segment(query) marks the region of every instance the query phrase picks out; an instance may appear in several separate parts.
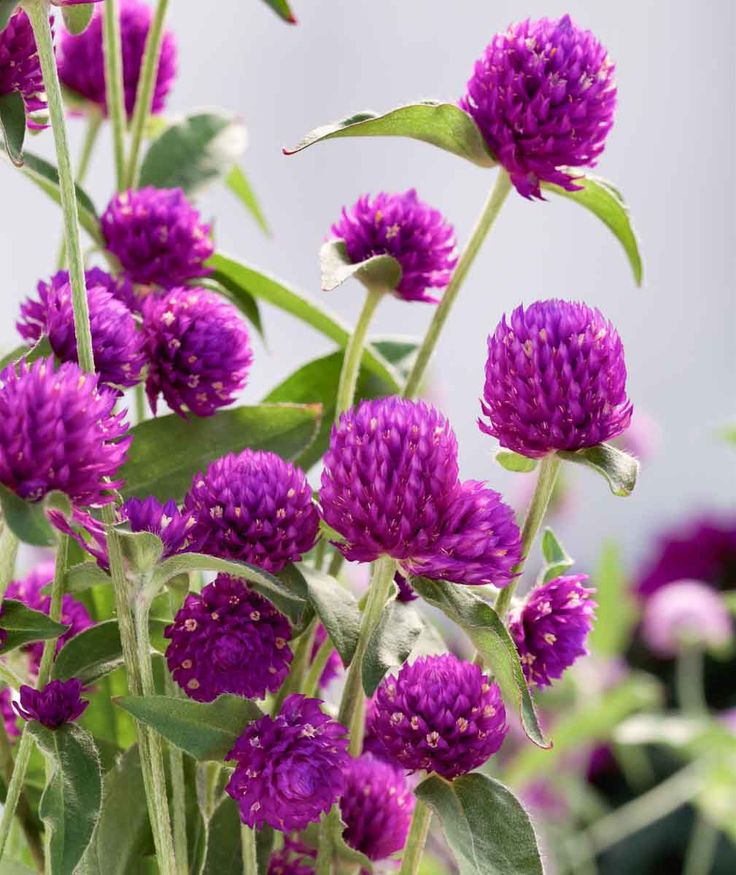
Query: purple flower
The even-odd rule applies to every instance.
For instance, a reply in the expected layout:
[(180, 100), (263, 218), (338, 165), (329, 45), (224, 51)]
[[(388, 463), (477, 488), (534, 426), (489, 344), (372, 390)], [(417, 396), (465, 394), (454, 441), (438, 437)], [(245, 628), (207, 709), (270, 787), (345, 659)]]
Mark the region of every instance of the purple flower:
[(74, 678), (67, 681), (53, 680), (39, 691), (27, 685), (22, 685), (19, 690), (20, 704), (14, 701), (13, 706), (25, 721), (36, 720), (47, 728), (55, 730), (64, 724), (76, 720), (84, 711), (90, 702), (81, 699), (82, 685), (78, 679)]
[(500, 748), (507, 731), (506, 714), (498, 686), (489, 680), (475, 663), (462, 661), (450, 653), (441, 655), (421, 657), (411, 664), (405, 663), (397, 675), (385, 678), (377, 689), (371, 725), (372, 732), (395, 762), (409, 770), (435, 772), (448, 779), (467, 773), (481, 765)]
[(47, 109), (47, 104), (41, 69), (35, 40), (30, 22), (24, 10), (17, 9), (11, 16), (5, 28), (0, 31), (0, 97), (17, 92), (21, 94), (25, 105), (26, 119), (27, 126), (31, 129), (39, 129), (46, 126), (33, 118), (35, 115)]
[(298, 841), (285, 836), (283, 849), (272, 854), (269, 861), (267, 875), (314, 875), (314, 866), (317, 854), (315, 850)]
[(346, 785), (340, 800), (341, 817), (346, 826), (343, 836), (346, 843), (372, 860), (382, 860), (401, 850), (406, 842), (411, 822), (415, 801), (403, 773), (390, 764), (367, 754), (350, 760), (346, 769)]
[(534, 589), (521, 606), (512, 612), (509, 629), (518, 649), (525, 676), (530, 683), (535, 683), (538, 687), (549, 686), (553, 679), (557, 679), (581, 656), (587, 653), (585, 643), (593, 622), (596, 603), (591, 597), (593, 590), (584, 587), (582, 583), (588, 579), (586, 575), (572, 575), (559, 577)]
[[(59, 40), (57, 61), (60, 79), (67, 88), (96, 105), (107, 116), (106, 82), (102, 32), (103, 26), (103, 12), (101, 8), (96, 10), (88, 27), (83, 33), (75, 36), (63, 29)], [(144, 51), (152, 17), (152, 8), (139, 0), (119, 0), (124, 96), (127, 117), (132, 117)], [(175, 39), (171, 31), (164, 31), (152, 103), (152, 112), (156, 114), (162, 111), (176, 75), (177, 52)]]
[(275, 692), (287, 676), (292, 657), (288, 644), (291, 638), (290, 622), (266, 599), (248, 588), (242, 581), (225, 574), (219, 574), (214, 582), (204, 587), (200, 594), (189, 594), (171, 624), (165, 628), (164, 636), (171, 641), (166, 650), (168, 667), (175, 681), (190, 698), (203, 702), (212, 701), (221, 694), (228, 693), (250, 698), (263, 698), (267, 692)]
[(580, 303), (549, 300), (534, 303), (525, 309), (523, 305), (514, 310), (508, 322), (505, 316), (489, 339), (482, 410), (489, 422), (479, 421), (480, 430), (497, 438), (502, 446), (529, 457), (538, 458), (556, 450), (575, 450), (596, 445), (618, 435), (628, 427), (634, 409), (626, 394), (626, 370), (622, 343), (613, 325), (597, 310)]
[(227, 792), (238, 804), (242, 821), (251, 828), (260, 828), (265, 824), (285, 832), (304, 829), (307, 825), (318, 821), (323, 813), (327, 812), (342, 794), (345, 784), (344, 771), (348, 762), (346, 729), (321, 711), (321, 701), (294, 694), (286, 698), (277, 717), (264, 716), (247, 726), (226, 759), (236, 762), (235, 770), (226, 788)]
[(518, 192), (528, 198), (541, 198), (540, 182), (552, 182), (570, 191), (578, 188), (568, 168), (594, 166), (603, 150), (606, 137), (612, 126), (616, 99), (614, 68), (605, 49), (590, 32), (579, 29), (567, 14), (558, 20), (524, 21), (495, 36), (476, 65), (460, 106), (473, 117), (494, 157), (508, 172)]
[(642, 625), (642, 637), (652, 652), (663, 658), (675, 657), (688, 647), (710, 648), (722, 646), (728, 643), (732, 634), (732, 622), (727, 608), (721, 596), (707, 584), (691, 580), (683, 580), (666, 584), (659, 589), (646, 601)]
[[(337, 651), (333, 648), (330, 653), (325, 664), (319, 679), (319, 688), (324, 689), (332, 680), (338, 676), (342, 668), (342, 662)], [(310, 658), (310, 663), (313, 662), (318, 652), (323, 644), (327, 639), (327, 632), (321, 623), (317, 626)]]
[(144, 500), (134, 497), (125, 501), (117, 513), (121, 521), (128, 520), (132, 532), (148, 531), (161, 538), (164, 548), (162, 557), (167, 558), (173, 555), (194, 549), (191, 531), (194, 525), (194, 519), (191, 513), (181, 510), (172, 499), (162, 504), (154, 497), (149, 497)]
[(236, 308), (214, 293), (198, 288), (177, 288), (164, 295), (149, 295), (143, 303), (143, 327), (149, 363), (146, 390), (152, 410), (156, 414), (158, 397), (160, 393), (171, 409), (183, 417), (188, 411), (200, 416), (211, 416), (220, 408), (232, 402), (240, 390), (244, 388), (253, 358), (248, 332)]
[(131, 438), (124, 436), (127, 430), (126, 411), (114, 412), (117, 396), (112, 390), (98, 387), (98, 376), (84, 373), (76, 364), (67, 362), (56, 367), (52, 359), (39, 359), (30, 366), (24, 361), (7, 367), (0, 375), (0, 482), (25, 500), (37, 501), (53, 490), (60, 490), (80, 505), (100, 505), (113, 500), (110, 491), (119, 487), (122, 481), (115, 479), (117, 470), (125, 460)]
[(131, 190), (114, 195), (101, 219), (101, 228), (108, 250), (118, 258), (123, 269), (136, 284), (157, 285), (167, 289), (185, 284), (190, 280), (207, 275), (210, 271), (203, 265), (214, 251), (210, 226), (202, 223), (199, 212), (189, 202), (181, 189), (157, 189), (153, 187), (145, 187), (135, 191)]
[(9, 738), (17, 738), (20, 734), (20, 729), (17, 723), (17, 714), (12, 705), (12, 690), (8, 687), (3, 687), (0, 691), (0, 717), (3, 721), (5, 731)]
[[(138, 330), (132, 313), (113, 290), (118, 286), (111, 277), (98, 269), (87, 273), (87, 292), (95, 367), (102, 383), (125, 388), (139, 383), (145, 360), (142, 335)], [(35, 344), (45, 334), (55, 354), (61, 361), (77, 362), (77, 347), (72, 300), (72, 291), (68, 273), (63, 271), (53, 276), (49, 283), (38, 282), (38, 300), (29, 298), (21, 306), (21, 317), (17, 324), (17, 329), (23, 338)], [(102, 284), (93, 283), (96, 277), (104, 278)]]
[(448, 284), (457, 261), (455, 253), (456, 243), (453, 229), (440, 212), (417, 198), (416, 190), (412, 189), (402, 194), (380, 193), (374, 197), (365, 194), (349, 209), (343, 208), (341, 218), (331, 229), (335, 238), (344, 240), (349, 258), (354, 264), (378, 255), (391, 255), (398, 261), (402, 270), (401, 281), (394, 291), (397, 296), (408, 301), (421, 301), (436, 303), (438, 298), (427, 293), (432, 288), (443, 290)]
[(418, 598), (407, 576), (406, 576), (401, 572), (397, 571), (394, 577), (394, 582), (397, 586), (398, 592), (395, 599), (400, 602), (407, 603), (414, 601)]
[(309, 484), (303, 471), (272, 453), (245, 449), (239, 454), (229, 454), (213, 462), (204, 473), (195, 475), (190, 490), (185, 498), (185, 507), (196, 519), (191, 533), (201, 551), (218, 557), (243, 561), (275, 573), (283, 569), (288, 563), (297, 561), (314, 546), (318, 532), (319, 520)]

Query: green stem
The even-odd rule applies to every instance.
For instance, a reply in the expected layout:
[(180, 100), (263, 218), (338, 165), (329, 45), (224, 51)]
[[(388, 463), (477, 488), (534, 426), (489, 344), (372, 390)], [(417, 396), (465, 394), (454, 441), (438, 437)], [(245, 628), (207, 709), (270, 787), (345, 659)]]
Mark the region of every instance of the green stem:
[(347, 343), (336, 398), (336, 420), (345, 411), (352, 407), (368, 328), (379, 302), (383, 296), (384, 292), (383, 288), (367, 289), (365, 301), (356, 326)]
[(319, 682), (327, 662), (335, 647), (328, 635), (319, 648), (317, 653), (309, 668), (303, 687), (304, 694), (308, 697), (313, 697), (317, 695), (319, 688)]
[(34, 33), (47, 97), (50, 120), (56, 148), (61, 202), (72, 292), (72, 299), (79, 365), (85, 371), (94, 372), (94, 364), (87, 295), (79, 227), (78, 209), (65, 120), (63, 99), (57, 70), (49, 18), (48, 4), (42, 0), (27, 0), (24, 5)]
[[(188, 871), (188, 858), (186, 812), (186, 795), (183, 752), (174, 745), (168, 745), (169, 766), (171, 776), (174, 850), (179, 872), (185, 875)], [(168, 672), (165, 679), (167, 694), (173, 697), (178, 697), (179, 691)]]
[(521, 561), (515, 566), (514, 571), (518, 576), (503, 589), (499, 593), (495, 603), (495, 609), (499, 617), (503, 618), (508, 610), (515, 590), (532, 546), (543, 521), (554, 487), (562, 460), (555, 454), (550, 454), (543, 458), (540, 464), (537, 483), (523, 524), (521, 542)]
[(327, 545), (327, 540), (323, 537), (321, 537), (315, 548), (313, 560), (314, 568), (321, 571), (325, 557)]
[(712, 865), (717, 850), (719, 838), (719, 831), (702, 813), (698, 813), (692, 831), (685, 858), (683, 869), (683, 875), (709, 875), (713, 869)]
[[(23, 831), (30, 852), (37, 869), (40, 873), (44, 871), (44, 858), (43, 843), (39, 831), (38, 824), (33, 816), (30, 806), (23, 790), (21, 788), (16, 808), (16, 815)], [(0, 719), (0, 767), (7, 788), (12, 780), (14, 765), (12, 749), (5, 729), (4, 722)]]
[(119, 4), (118, 0), (105, 0), (103, 15), (103, 42), (105, 65), (106, 99), (112, 130), (117, 190), (122, 191), (126, 171), (125, 146), (126, 110), (123, 83), (123, 72)]
[(399, 875), (416, 875), (422, 858), (432, 816), (432, 811), (423, 801), (416, 799), (410, 830), (403, 853)]
[(3, 599), (8, 586), (14, 575), (19, 543), (17, 538), (7, 525), (4, 520), (0, 519), (0, 604)]
[(6, 797), (0, 821), (0, 859), (2, 859), (12, 823), (22, 791), (28, 765), (33, 746), (33, 740), (31, 735), (27, 730), (27, 724), (24, 724), (18, 744), (13, 772), (7, 788)]
[[(52, 585), (48, 615), (50, 619), (58, 623), (61, 621), (62, 603), (68, 555), (69, 537), (63, 534), (59, 539), (55, 563), (54, 579)], [(45, 640), (36, 685), (38, 689), (43, 688), (49, 681), (56, 651), (57, 638)]]
[(257, 849), (256, 840), (256, 831), (241, 823), (242, 870), (244, 875), (258, 875)]
[(145, 126), (151, 111), (156, 78), (158, 71), (165, 20), (170, 0), (158, 0), (146, 42), (136, 97), (135, 107), (131, 125), (131, 143), (124, 188), (135, 188), (138, 182), (139, 172), (139, 162)]
[(707, 714), (708, 710), (703, 687), (703, 653), (701, 648), (691, 646), (683, 649), (677, 660), (676, 667), (676, 685), (677, 699), (682, 711), (693, 716), (702, 716)]
[(273, 715), (278, 714), (286, 697), (290, 694), (301, 690), (309, 664), (318, 622), (315, 617), (297, 640), (288, 677), (279, 690), (274, 700), (272, 710)]
[(143, 382), (136, 384), (134, 391), (135, 409), (135, 421), (138, 425), (145, 420), (147, 411), (145, 390)]
[(494, 223), (506, 198), (511, 190), (511, 181), (504, 168), (499, 168), (495, 184), (485, 204), (482, 212), (460, 257), (451, 279), (434, 314), (432, 321), (421, 345), (404, 389), (404, 396), (408, 398), (414, 397), (420, 390), (428, 366), (442, 330), (461, 287), (472, 264), (483, 242)]
[(345, 559), (339, 550), (335, 549), (334, 551), (328, 567), (328, 575), (335, 577), (339, 574)]

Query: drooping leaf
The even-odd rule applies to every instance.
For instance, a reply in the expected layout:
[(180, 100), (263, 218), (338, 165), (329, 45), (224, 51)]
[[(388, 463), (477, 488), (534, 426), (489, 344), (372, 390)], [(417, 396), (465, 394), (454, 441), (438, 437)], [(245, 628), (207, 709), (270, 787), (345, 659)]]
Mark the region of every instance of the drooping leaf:
[(625, 497), (631, 494), (635, 487), (639, 471), (639, 462), (633, 457), (610, 444), (603, 443), (596, 446), (574, 451), (559, 451), (558, 455), (564, 459), (590, 468), (603, 476), (606, 480), (613, 494), (621, 497)]
[(412, 605), (391, 599), (384, 608), (378, 625), (369, 640), (362, 667), (362, 679), (364, 691), (368, 697), (372, 696), (385, 675), (403, 664), (412, 652), (425, 629), (425, 624)]
[(0, 32), (5, 29), (11, 17), (19, 4), (20, 0), (0, 0)]
[(12, 163), (19, 168), (23, 165), (23, 146), (26, 130), (25, 104), (22, 95), (17, 90), (0, 96), (0, 133), (2, 137), (5, 149)]
[(610, 182), (594, 175), (588, 175), (575, 181), (581, 190), (569, 191), (550, 183), (542, 183), (543, 189), (578, 203), (596, 215), (611, 231), (621, 244), (629, 261), (637, 285), (641, 286), (643, 277), (643, 265), (637, 235), (633, 227), (629, 210), (620, 193)]
[(294, 459), (310, 445), (319, 427), (321, 412), (319, 405), (262, 405), (224, 410), (209, 418), (192, 417), (186, 420), (174, 414), (146, 421), (131, 429), (134, 439), (121, 475), (125, 481), (124, 496), (155, 496), (162, 500), (181, 499), (190, 486), (193, 475), (205, 469), (209, 463), (229, 452), (239, 452), (246, 448), (269, 450), (289, 460)]
[(320, 250), (321, 286), (323, 291), (332, 291), (353, 276), (370, 289), (382, 289), (388, 291), (395, 289), (401, 281), (402, 269), (398, 261), (390, 255), (375, 255), (362, 262), (354, 263), (349, 258), (344, 240), (331, 240), (324, 243)]
[[(271, 304), (303, 321), (344, 348), (351, 334), (351, 329), (340, 320), (300, 292), (290, 288), (282, 282), (246, 264), (217, 252), (207, 263), (213, 269), (213, 278), (232, 291), (236, 288), (257, 299)], [(400, 391), (399, 382), (393, 368), (368, 344), (363, 353), (363, 362), (365, 366), (394, 386), (394, 391)]]
[(72, 875), (90, 842), (99, 816), (102, 798), (102, 779), (98, 753), (91, 735), (75, 723), (66, 724), (53, 731), (32, 720), (27, 727), (47, 761), (49, 772), (47, 783), (39, 807), (39, 815), (49, 831), (47, 868), (52, 875)]
[(287, 155), (294, 154), (318, 142), (334, 138), (374, 136), (405, 137), (429, 143), (482, 167), (493, 167), (496, 163), (487, 147), (480, 131), (472, 118), (455, 104), (432, 101), (424, 101), (402, 106), (380, 115), (369, 111), (361, 112), (335, 123), (315, 129), (306, 135), (294, 148), (284, 150)]
[(538, 579), (538, 584), (546, 583), (566, 573), (573, 565), (574, 561), (569, 555), (551, 528), (546, 528), (543, 533), (541, 541), (541, 546), (544, 564)]
[(360, 611), (355, 597), (333, 577), (319, 570), (302, 564), (297, 570), (304, 582), (309, 602), (325, 628), (345, 666), (349, 665), (354, 655), (357, 644), (361, 620)]
[(264, 0), (267, 6), (273, 10), (281, 19), (290, 24), (296, 24), (297, 21), (293, 13), (287, 0)]
[(599, 561), (591, 582), (595, 589), (595, 599), (597, 603), (596, 619), (589, 637), (589, 645), (592, 651), (606, 658), (618, 657), (627, 645), (632, 627), (636, 620), (637, 612), (628, 583), (629, 583), (623, 564), (620, 550), (615, 543), (608, 541), (604, 543)]
[(0, 627), (7, 632), (7, 637), (0, 651), (4, 655), (14, 649), (31, 642), (42, 641), (59, 637), (65, 633), (69, 627), (54, 621), (45, 613), (31, 609), (19, 601), (12, 599), (5, 599), (2, 603), (3, 612), (0, 616)]
[(71, 34), (76, 35), (83, 33), (89, 25), (95, 8), (94, 3), (78, 3), (71, 5), (64, 5), (61, 9), (65, 27)]
[(44, 502), (27, 502), (20, 498), (5, 486), (0, 485), (0, 503), (4, 520), (9, 528), (21, 542), (40, 547), (50, 547), (55, 545), (57, 536), (46, 515)]
[(244, 124), (234, 115), (223, 112), (197, 112), (172, 124), (150, 145), (142, 163), (140, 185), (162, 188), (181, 188), (189, 197), (196, 198), (212, 183), (225, 179), (244, 152), (247, 144), (247, 135)]
[(468, 588), (445, 582), (414, 578), (412, 584), (417, 593), (426, 601), (438, 608), (463, 629), (473, 643), (486, 664), (491, 668), (505, 700), (515, 702), (519, 708), (522, 725), (528, 737), (541, 748), (550, 747), (539, 724), (530, 692), (525, 680), (515, 645), (507, 629), (492, 607), (470, 592)]
[(478, 773), (469, 773), (449, 782), (434, 774), (423, 781), (415, 790), (416, 796), (432, 809), (438, 817), (461, 875), (542, 875), (543, 871), (536, 836), (528, 813), (510, 790), (494, 779)]
[(198, 760), (209, 760), (222, 761), (232, 748), (246, 725), (262, 716), (262, 712), (252, 701), (235, 696), (225, 695), (210, 703), (202, 703), (176, 697), (162, 696), (126, 696), (116, 699), (115, 703), (140, 721), (153, 728), (174, 745)]
[(249, 180), (240, 165), (235, 165), (226, 176), (225, 185), (238, 199), (248, 211), (266, 236), (270, 236), (270, 230), (264, 212)]
[(539, 461), (508, 450), (500, 450), (496, 452), (495, 459), (503, 468), (509, 471), (517, 473), (528, 473), (534, 471)]

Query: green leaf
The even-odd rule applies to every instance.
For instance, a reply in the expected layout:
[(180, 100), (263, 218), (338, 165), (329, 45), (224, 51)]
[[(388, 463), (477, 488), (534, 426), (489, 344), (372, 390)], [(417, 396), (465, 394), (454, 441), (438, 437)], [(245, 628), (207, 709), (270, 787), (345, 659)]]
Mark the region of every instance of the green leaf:
[(174, 414), (145, 421), (132, 429), (133, 441), (121, 473), (125, 483), (124, 496), (155, 496), (162, 500), (181, 500), (191, 484), (192, 477), (218, 458), (230, 452), (238, 453), (247, 447), (271, 451), (288, 460), (294, 459), (312, 443), (319, 427), (321, 412), (319, 405), (262, 405), (226, 410), (207, 418), (192, 417), (185, 419)]
[(558, 455), (565, 460), (586, 466), (600, 474), (606, 479), (613, 494), (621, 497), (625, 497), (631, 494), (635, 487), (639, 471), (639, 462), (633, 457), (610, 444), (603, 443), (595, 446), (575, 451), (558, 451)]
[(120, 541), (123, 556), (131, 572), (138, 576), (145, 575), (153, 571), (161, 558), (164, 548), (161, 538), (149, 531), (131, 532), (127, 523), (115, 527)]
[(592, 579), (592, 583), (596, 590), (595, 599), (597, 603), (596, 620), (589, 637), (590, 650), (603, 657), (608, 658), (619, 656), (628, 644), (631, 632), (637, 618), (637, 610), (629, 588), (627, 575), (622, 563), (621, 551), (611, 540), (604, 543), (598, 565)]
[(287, 0), (264, 0), (267, 6), (273, 10), (281, 19), (291, 24), (296, 24), (297, 20), (292, 11)]
[(13, 91), (7, 94), (0, 95), (0, 130), (6, 151), (12, 163), (19, 168), (23, 165), (23, 146), (26, 130), (25, 104), (22, 95), (17, 91)]
[(245, 173), (240, 166), (236, 165), (231, 168), (225, 179), (225, 185), (238, 199), (250, 213), (265, 235), (270, 237), (270, 230), (266, 219), (257, 197)]
[(26, 502), (5, 486), (0, 485), (0, 504), (5, 522), (20, 541), (33, 546), (44, 547), (54, 546), (56, 542), (56, 531), (51, 525), (46, 515), (45, 502)]
[(298, 152), (315, 143), (334, 138), (374, 136), (405, 137), (431, 144), (482, 167), (493, 167), (496, 162), (487, 147), (480, 131), (472, 118), (455, 104), (431, 101), (421, 102), (402, 106), (380, 115), (369, 111), (361, 112), (340, 121), (316, 129), (307, 134), (294, 148), (283, 150), (287, 156)]
[(49, 618), (47, 614), (29, 608), (19, 601), (12, 599), (6, 599), (2, 601), (3, 612), (0, 618), (0, 627), (7, 632), (7, 638), (1, 649), (3, 655), (16, 648), (32, 642), (58, 638), (68, 630), (69, 626), (58, 623)]
[(355, 653), (361, 621), (361, 616), (357, 601), (351, 592), (343, 587), (335, 578), (319, 570), (302, 564), (297, 569), (305, 585), (309, 601), (326, 630), (345, 666), (349, 665)]
[(11, 17), (19, 4), (20, 0), (0, 0), (0, 32), (5, 29)]
[(509, 450), (498, 450), (495, 456), (495, 460), (505, 469), (512, 472), (521, 473), (528, 473), (534, 471), (538, 464), (538, 460), (527, 457)]
[(344, 240), (331, 240), (324, 243), (320, 250), (321, 286), (323, 291), (332, 291), (353, 276), (369, 289), (393, 290), (400, 284), (402, 273), (401, 265), (394, 257), (385, 254), (373, 256), (361, 262), (353, 263), (349, 258)]
[(66, 29), (73, 35), (77, 35), (83, 33), (89, 25), (94, 11), (94, 3), (86, 3), (67, 6), (63, 6), (61, 11)]
[(525, 680), (515, 645), (507, 629), (492, 607), (462, 586), (442, 581), (432, 581), (421, 578), (413, 578), (412, 584), (417, 593), (427, 602), (438, 608), (463, 629), (474, 644), (484, 661), (491, 669), (506, 701), (514, 701), (519, 707), (522, 725), (528, 737), (541, 748), (549, 748), (548, 743), (539, 724), (530, 692)]
[(235, 802), (231, 797), (226, 795), (222, 799), (213, 814), (208, 825), (208, 839), (205, 859), (200, 875), (221, 875), (243, 871), (242, 862), (242, 852), (240, 836), (241, 824), (237, 806)]
[[(94, 586), (101, 585), (108, 585), (112, 582), (110, 576), (93, 561), (76, 564), (71, 567), (66, 571), (64, 591), (71, 594), (83, 592)], [(44, 590), (50, 593), (50, 588), (47, 586)]]
[(225, 179), (245, 150), (247, 142), (247, 136), (244, 124), (232, 114), (221, 112), (202, 112), (190, 115), (168, 127), (149, 147), (142, 164), (140, 185), (162, 188), (181, 188), (190, 197), (196, 198), (211, 184), (221, 179)]
[(72, 875), (91, 840), (99, 815), (102, 798), (102, 780), (98, 753), (91, 735), (76, 724), (66, 724), (53, 731), (32, 720), (27, 726), (48, 764), (48, 779), (39, 807), (39, 815), (46, 825), (50, 835), (47, 844), (47, 870), (54, 875)]
[(538, 584), (546, 583), (564, 574), (573, 566), (574, 561), (569, 555), (551, 528), (545, 528), (541, 541), (541, 548), (545, 564), (538, 578)]
[[(265, 301), (303, 321), (344, 348), (353, 330), (327, 311), (306, 297), (303, 293), (290, 288), (280, 281), (244, 263), (231, 258), (221, 253), (216, 253), (207, 264), (214, 269), (213, 278), (229, 289), (237, 288), (259, 300)], [(365, 366), (394, 386), (394, 391), (399, 391), (401, 387), (393, 368), (368, 344), (363, 353), (363, 362)]]
[(422, 338), (403, 336), (387, 336), (378, 338), (374, 337), (372, 341), (373, 348), (383, 356), (390, 364), (394, 365), (403, 380), (407, 378), (416, 358), (417, 351)]
[(19, 346), (0, 360), (0, 371), (11, 364), (17, 364), (23, 359), (28, 365), (40, 358), (44, 358), (52, 356), (53, 352), (46, 336), (44, 336), (31, 347), (25, 345)]
[(415, 790), (416, 796), (437, 814), (461, 875), (542, 875), (543, 871), (535, 833), (528, 814), (520, 802), (509, 789), (491, 778), (477, 773), (469, 773), (449, 782), (438, 776), (432, 776), (424, 780)]
[(609, 181), (593, 175), (587, 175), (576, 180), (576, 185), (581, 186), (580, 190), (569, 191), (550, 183), (542, 183), (541, 187), (545, 190), (576, 202), (596, 215), (612, 232), (622, 245), (631, 267), (637, 285), (641, 286), (643, 277), (643, 267), (638, 238), (631, 221), (629, 210), (620, 193)]
[(235, 696), (225, 695), (210, 703), (202, 703), (177, 697), (161, 696), (126, 696), (116, 699), (115, 703), (140, 721), (153, 728), (171, 743), (196, 759), (202, 761), (209, 760), (222, 761), (232, 748), (246, 725), (262, 716), (262, 712), (252, 701)]
[(369, 640), (362, 667), (362, 684), (367, 697), (371, 697), (386, 674), (404, 664), (425, 629), (425, 624), (412, 605), (400, 602), (392, 598), (385, 606), (378, 624)]

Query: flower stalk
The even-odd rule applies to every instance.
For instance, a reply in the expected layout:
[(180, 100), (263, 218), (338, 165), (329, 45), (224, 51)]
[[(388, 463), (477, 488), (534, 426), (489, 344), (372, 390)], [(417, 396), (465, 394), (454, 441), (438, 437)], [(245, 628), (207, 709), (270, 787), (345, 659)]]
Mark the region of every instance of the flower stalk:
[(399, 875), (414, 875), (418, 872), (427, 838), (432, 817), (432, 811), (422, 800), (416, 799), (410, 830), (402, 856), (402, 860)]
[(353, 406), (356, 387), (368, 328), (378, 305), (384, 293), (384, 289), (379, 287), (368, 288), (363, 308), (357, 323), (345, 349), (344, 359), (337, 392), (336, 411), (336, 419), (339, 419), (340, 414)]
[(103, 46), (105, 67), (106, 101), (112, 129), (113, 145), (117, 189), (122, 191), (126, 170), (125, 145), (126, 113), (123, 80), (123, 69), (119, 4), (119, 0), (104, 0), (103, 21)]

